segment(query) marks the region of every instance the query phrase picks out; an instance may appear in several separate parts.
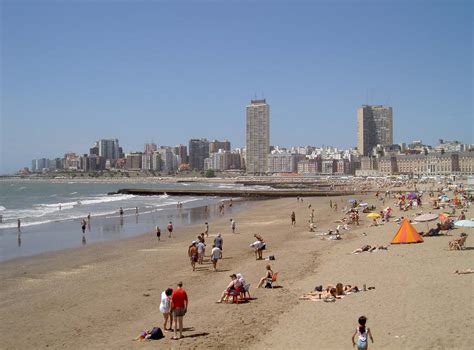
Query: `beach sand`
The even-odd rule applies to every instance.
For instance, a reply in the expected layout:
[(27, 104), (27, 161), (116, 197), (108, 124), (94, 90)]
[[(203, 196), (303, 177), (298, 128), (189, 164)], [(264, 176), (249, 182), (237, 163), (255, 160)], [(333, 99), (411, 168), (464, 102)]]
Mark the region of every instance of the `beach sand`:
[[(192, 272), (187, 255), (187, 246), (203, 229), (203, 225), (185, 227), (175, 232), (170, 240), (162, 229), (162, 241), (158, 242), (151, 228), (148, 234), (129, 239), (99, 243), (78, 248), (8, 261), (0, 264), (0, 321), (1, 349), (68, 348), (82, 349), (153, 348), (158, 347), (192, 349), (200, 348), (347, 349), (352, 347), (351, 338), (360, 315), (366, 315), (375, 341), (369, 348), (400, 349), (465, 349), (473, 347), (473, 275), (456, 275), (453, 270), (474, 268), (469, 236), (465, 251), (447, 251), (447, 244), (453, 237), (428, 237), (420, 244), (390, 246), (388, 250), (354, 255), (349, 253), (364, 244), (389, 244), (398, 227), (393, 221), (379, 227), (367, 227), (371, 221), (361, 214), (362, 224), (344, 232), (340, 241), (323, 240), (308, 230), (309, 204), (315, 209), (316, 232), (323, 232), (336, 227), (334, 220), (343, 216), (341, 209), (336, 214), (329, 206), (329, 198), (305, 198), (302, 204), (294, 199), (258, 200), (234, 216), (228, 210), (223, 217), (210, 221), (210, 236), (207, 240), (209, 254), (215, 232), (222, 232), (224, 237), (224, 259), (218, 262), (218, 272), (213, 272), (208, 258)], [(143, 328), (162, 327), (163, 318), (158, 309), (161, 292), (168, 287), (174, 287), (182, 280), (190, 301), (188, 312), (184, 319), (185, 331), (183, 340), (171, 340), (171, 333), (160, 341), (138, 342), (132, 340)], [(333, 303), (299, 300), (299, 296), (317, 286), (338, 283), (374, 286), (370, 291), (349, 295)], [(241, 272), (251, 285), (251, 301), (237, 305), (215, 303), (230, 280), (229, 274)], [(249, 244), (254, 241), (253, 233), (260, 233), (267, 241), (266, 255), (275, 255), (276, 261), (256, 261)], [(264, 275), (267, 262), (279, 273), (279, 289), (256, 289), (259, 278)], [(332, 198), (340, 208), (347, 205), (348, 197)], [(356, 197), (377, 204), (374, 193)], [(290, 227), (290, 212), (296, 211), (297, 224), (295, 228)], [(229, 220), (235, 218), (237, 226), (236, 234), (231, 233)], [(417, 229), (426, 231), (426, 224), (416, 224)], [(457, 237), (464, 230), (456, 229), (451, 233)], [(474, 217), (472, 208), (467, 217)], [(404, 215), (415, 215), (414, 210)], [(396, 208), (395, 216), (401, 215)]]

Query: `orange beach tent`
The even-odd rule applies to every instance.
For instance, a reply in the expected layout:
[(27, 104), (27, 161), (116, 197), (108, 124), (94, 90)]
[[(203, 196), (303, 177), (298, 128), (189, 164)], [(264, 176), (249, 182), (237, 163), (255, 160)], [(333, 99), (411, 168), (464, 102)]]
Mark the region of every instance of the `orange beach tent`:
[(419, 235), (415, 228), (411, 224), (408, 219), (405, 218), (402, 222), (396, 234), (390, 243), (393, 244), (417, 243), (423, 242), (423, 238)]

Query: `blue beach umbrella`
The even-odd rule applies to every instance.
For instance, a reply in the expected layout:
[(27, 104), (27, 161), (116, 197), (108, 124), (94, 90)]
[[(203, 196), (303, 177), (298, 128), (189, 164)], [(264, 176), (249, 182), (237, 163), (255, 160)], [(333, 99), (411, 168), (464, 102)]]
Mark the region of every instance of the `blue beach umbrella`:
[(455, 222), (454, 221), (454, 225), (457, 227), (472, 228), (474, 227), (474, 221), (472, 220), (459, 220)]

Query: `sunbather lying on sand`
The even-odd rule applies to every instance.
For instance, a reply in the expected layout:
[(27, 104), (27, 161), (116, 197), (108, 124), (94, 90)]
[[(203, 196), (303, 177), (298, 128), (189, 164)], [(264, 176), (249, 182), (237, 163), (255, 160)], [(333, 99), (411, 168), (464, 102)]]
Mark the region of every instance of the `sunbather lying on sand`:
[(467, 269), (465, 270), (455, 270), (454, 273), (459, 274), (469, 274), (474, 273), (474, 269)]
[(369, 245), (365, 245), (353, 251), (352, 254), (355, 254), (365, 252), (372, 252), (380, 250), (388, 250), (388, 246), (378, 245), (373, 246)]

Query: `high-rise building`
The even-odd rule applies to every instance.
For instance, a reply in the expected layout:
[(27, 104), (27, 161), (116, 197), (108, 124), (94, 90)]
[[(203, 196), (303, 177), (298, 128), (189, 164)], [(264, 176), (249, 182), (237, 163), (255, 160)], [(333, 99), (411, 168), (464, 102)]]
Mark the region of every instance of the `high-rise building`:
[(178, 156), (178, 163), (181, 164), (186, 164), (188, 163), (187, 146), (180, 144), (178, 145), (176, 145), (173, 150), (175, 155)]
[(174, 153), (172, 147), (162, 146), (156, 151), (160, 154), (160, 162), (161, 168), (160, 170), (165, 173), (173, 173), (177, 170), (178, 166), (178, 158)]
[(189, 162), (190, 168), (197, 170), (204, 170), (204, 159), (209, 158), (209, 141), (206, 139), (191, 139), (189, 142)]
[(267, 104), (265, 99), (261, 100), (251, 100), (251, 104), (246, 107), (246, 171), (250, 174), (265, 174), (268, 170), (268, 156), (270, 151), (269, 146), (270, 141), (269, 124), (269, 105)]
[(220, 151), (218, 150), (229, 151), (231, 150), (231, 146), (230, 141), (226, 140), (222, 141), (214, 140), (210, 142), (209, 143), (209, 153), (216, 153)]
[(115, 160), (119, 158), (120, 152), (119, 147), (119, 143), (118, 139), (102, 139), (97, 142), (99, 150), (98, 155), (105, 158), (107, 160)]
[(358, 142), (358, 152), (360, 155), (367, 156), (371, 154), (373, 148), (378, 145), (389, 145), (393, 144), (393, 116), (392, 107), (378, 105), (374, 106), (364, 105), (358, 109), (357, 112), (358, 134), (357, 132)]

